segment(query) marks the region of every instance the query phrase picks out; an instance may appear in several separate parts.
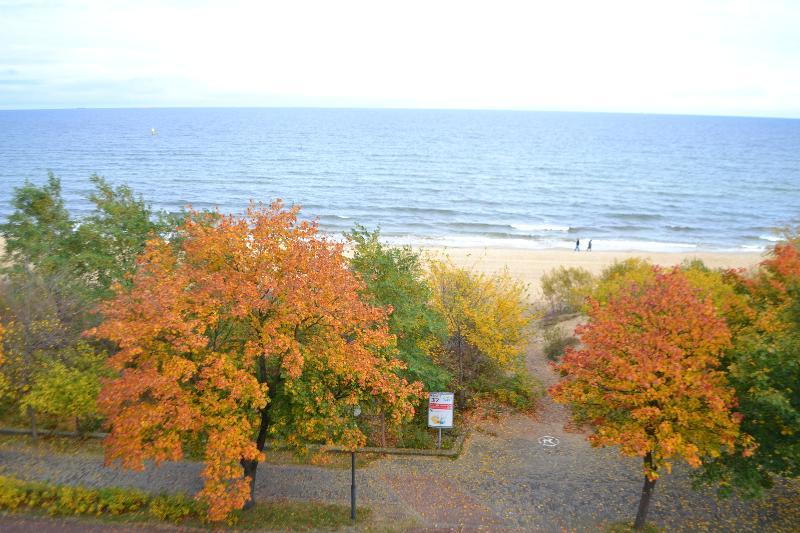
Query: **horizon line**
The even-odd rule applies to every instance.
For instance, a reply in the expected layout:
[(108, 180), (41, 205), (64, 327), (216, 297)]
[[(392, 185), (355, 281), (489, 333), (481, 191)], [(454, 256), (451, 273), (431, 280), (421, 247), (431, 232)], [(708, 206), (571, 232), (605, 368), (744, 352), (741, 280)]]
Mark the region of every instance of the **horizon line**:
[(553, 109), (457, 107), (413, 107), (391, 106), (361, 106), (289, 105), (285, 106), (277, 105), (178, 105), (134, 106), (71, 106), (0, 108), (0, 112), (31, 111), (64, 111), (87, 110), (157, 110), (180, 109), (274, 109), (367, 110), (406, 111), (470, 111), (493, 112), (548, 113), (600, 114), (615, 115), (639, 115), (689, 117), (724, 118), (742, 118), (784, 120), (800, 120), (800, 114), (793, 116), (780, 116), (763, 114), (727, 114), (676, 112), (617, 111)]

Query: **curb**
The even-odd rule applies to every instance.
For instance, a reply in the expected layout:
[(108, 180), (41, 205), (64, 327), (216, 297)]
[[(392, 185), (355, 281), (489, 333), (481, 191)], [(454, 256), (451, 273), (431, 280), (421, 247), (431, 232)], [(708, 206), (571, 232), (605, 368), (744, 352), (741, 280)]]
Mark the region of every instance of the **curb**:
[[(309, 444), (305, 448), (316, 451), (331, 453), (350, 453), (354, 451), (358, 453), (369, 453), (393, 455), (423, 456), (456, 458), (462, 453), (465, 441), (470, 432), (468, 427), (456, 438), (453, 448), (447, 450), (441, 449), (426, 449), (379, 447), (368, 447), (358, 448), (354, 450), (339, 446), (331, 445)], [(110, 434), (102, 432), (82, 433), (66, 431), (38, 431), (38, 435), (44, 437), (52, 436), (65, 437), (103, 439)], [(11, 435), (32, 435), (31, 429), (0, 428), (0, 434)], [(268, 441), (266, 447), (275, 450), (291, 449), (296, 448), (282, 442)]]

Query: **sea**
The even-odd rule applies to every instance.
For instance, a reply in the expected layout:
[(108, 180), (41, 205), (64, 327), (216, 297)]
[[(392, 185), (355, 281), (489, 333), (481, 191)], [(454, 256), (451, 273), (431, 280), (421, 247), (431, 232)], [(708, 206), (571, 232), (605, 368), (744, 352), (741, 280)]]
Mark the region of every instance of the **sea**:
[(175, 212), (187, 206), (241, 214), (250, 201), (267, 202), (277, 198), (302, 206), (301, 217), (318, 220), (321, 229), (337, 237), (357, 224), (380, 229), (382, 237), (391, 243), (448, 247), (572, 248), (578, 238), (583, 246), (592, 238), (594, 250), (681, 251), (761, 251), (778, 239), (779, 228), (800, 225), (800, 120), (759, 118), (513, 111), (268, 108), (0, 110), (0, 220), (9, 216), (14, 188), (28, 181), (41, 185), (50, 171), (60, 178), (67, 207), (78, 217), (89, 212), (90, 175), (97, 173), (113, 184), (127, 184), (156, 208)]

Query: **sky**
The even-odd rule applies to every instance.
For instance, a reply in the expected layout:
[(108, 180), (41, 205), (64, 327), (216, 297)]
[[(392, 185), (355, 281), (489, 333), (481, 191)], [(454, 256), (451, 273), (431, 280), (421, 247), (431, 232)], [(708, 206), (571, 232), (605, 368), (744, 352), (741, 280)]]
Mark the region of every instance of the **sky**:
[(105, 107), (284, 106), (506, 109), (770, 116), (800, 118), (800, 0), (694, 1), (471, 1), (428, 0), (380, 1), (254, 1), (152, 0), (118, 1), (0, 0), (0, 109)]

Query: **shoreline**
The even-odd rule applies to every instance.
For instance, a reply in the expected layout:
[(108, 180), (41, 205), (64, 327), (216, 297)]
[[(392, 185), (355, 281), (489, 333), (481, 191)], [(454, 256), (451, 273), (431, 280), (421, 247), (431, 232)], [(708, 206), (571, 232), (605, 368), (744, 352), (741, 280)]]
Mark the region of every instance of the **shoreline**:
[(702, 251), (680, 252), (614, 251), (575, 251), (560, 249), (550, 249), (478, 248), (440, 247), (413, 247), (434, 259), (448, 257), (458, 266), (471, 268), (489, 274), (508, 268), (509, 273), (516, 278), (530, 285), (530, 294), (534, 299), (540, 295), (539, 281), (542, 275), (560, 266), (584, 268), (594, 275), (600, 274), (603, 269), (615, 262), (635, 257), (649, 260), (655, 264), (667, 267), (677, 265), (686, 260), (700, 259), (711, 269), (722, 268), (751, 269), (766, 257), (764, 252), (726, 252)]
[[(530, 296), (536, 298), (540, 293), (539, 283), (542, 275), (560, 266), (584, 268), (594, 275), (600, 274), (603, 269), (615, 262), (635, 257), (649, 260), (655, 264), (667, 267), (677, 265), (686, 260), (700, 259), (711, 269), (722, 268), (751, 269), (764, 259), (766, 252), (701, 251), (681, 252), (613, 251), (573, 251), (561, 248), (551, 249), (504, 248), (494, 247), (453, 247), (413, 246), (412, 248), (433, 259), (449, 257), (457, 266), (474, 269), (489, 274), (495, 273), (506, 267), (512, 276), (530, 285)], [(0, 256), (4, 251), (4, 240), (0, 236)], [(386, 243), (392, 247), (396, 244)]]

